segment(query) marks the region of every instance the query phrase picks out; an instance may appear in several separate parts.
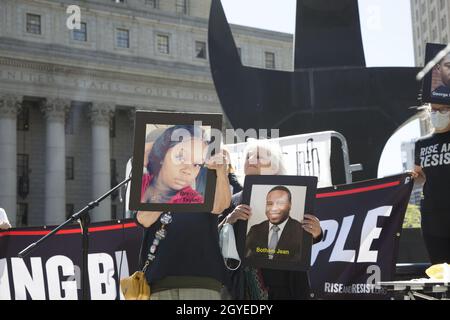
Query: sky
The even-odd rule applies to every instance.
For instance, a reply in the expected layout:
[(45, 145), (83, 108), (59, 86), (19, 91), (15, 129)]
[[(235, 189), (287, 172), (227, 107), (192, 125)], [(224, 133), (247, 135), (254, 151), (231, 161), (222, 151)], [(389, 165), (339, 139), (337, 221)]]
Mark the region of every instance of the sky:
[[(399, 66), (410, 67), (414, 66), (414, 54), (410, 7), (410, 0), (359, 0), (359, 6), (361, 27), (367, 67), (390, 67)], [(229, 23), (294, 34), (295, 30), (295, 22), (296, 0), (221, 0)], [(378, 176), (385, 176), (402, 172), (400, 145), (402, 141), (408, 141), (420, 136), (418, 122), (413, 122), (401, 128), (387, 143), (381, 157)], [(351, 149), (350, 154), (351, 161)]]
[[(380, 66), (414, 66), (414, 61), (410, 7), (410, 0), (359, 0), (360, 17), (367, 67)], [(296, 0), (221, 0), (228, 20), (231, 23), (294, 34), (295, 26)]]

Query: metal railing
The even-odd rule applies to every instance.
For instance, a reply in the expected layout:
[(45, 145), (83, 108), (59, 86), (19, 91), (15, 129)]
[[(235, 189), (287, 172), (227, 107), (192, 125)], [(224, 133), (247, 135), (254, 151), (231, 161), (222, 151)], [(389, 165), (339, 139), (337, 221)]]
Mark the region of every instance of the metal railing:
[(350, 164), (348, 146), (346, 138), (340, 133), (335, 131), (331, 131), (331, 137), (337, 138), (341, 143), (341, 147), (343, 155), (344, 167), (345, 172), (346, 184), (349, 184), (353, 182), (353, 178), (352, 176), (353, 172), (361, 171), (364, 169), (363, 168), (362, 164)]

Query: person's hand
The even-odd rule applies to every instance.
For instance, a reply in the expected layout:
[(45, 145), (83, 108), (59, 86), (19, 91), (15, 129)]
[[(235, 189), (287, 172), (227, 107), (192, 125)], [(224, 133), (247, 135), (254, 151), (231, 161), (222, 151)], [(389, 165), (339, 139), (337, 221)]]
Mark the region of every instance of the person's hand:
[(311, 234), (315, 240), (317, 238), (321, 235), (322, 231), (322, 230), (320, 226), (320, 222), (318, 218), (313, 215), (307, 214), (305, 214), (303, 219), (301, 223), (304, 230)]
[(251, 207), (247, 205), (243, 204), (241, 204), (236, 207), (226, 218), (226, 223), (233, 224), (238, 220), (242, 220), (246, 221), (247, 220), (251, 217), (252, 213)]
[(419, 177), (419, 173), (415, 171), (407, 170), (409, 171), (404, 172), (410, 174), (410, 176), (414, 179), (418, 178)]
[(227, 176), (228, 174), (228, 164), (226, 156), (224, 155), (222, 151), (220, 151), (207, 160), (205, 164), (208, 169), (215, 170), (218, 176), (223, 175)]
[(408, 171), (408, 172), (411, 176), (412, 180), (413, 179), (416, 186), (420, 186), (423, 185), (426, 181), (426, 176), (421, 166), (415, 165), (412, 171)]

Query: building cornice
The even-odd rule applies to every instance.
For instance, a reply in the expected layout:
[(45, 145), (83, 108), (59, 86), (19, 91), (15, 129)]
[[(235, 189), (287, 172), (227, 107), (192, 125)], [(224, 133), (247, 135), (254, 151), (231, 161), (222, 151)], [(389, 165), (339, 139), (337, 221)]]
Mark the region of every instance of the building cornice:
[(213, 89), (214, 87), (211, 79), (201, 77), (201, 79), (197, 79), (193, 76), (189, 77), (175, 76), (171, 77), (167, 75), (142, 72), (142, 70), (129, 70), (129, 71), (109, 69), (97, 69), (93, 67), (89, 68), (75, 65), (67, 65), (42, 61), (20, 59), (9, 57), (0, 57), (0, 66), (4, 66), (16, 68), (20, 70), (30, 70), (45, 73), (51, 75), (58, 75), (58, 74), (66, 76), (79, 77), (103, 79), (113, 79), (119, 81), (128, 81), (148, 83), (157, 83), (163, 85), (173, 85), (174, 82), (182, 82), (194, 88), (209, 89)]
[[(19, 93), (24, 95), (44, 97), (57, 95), (79, 101), (97, 101), (108, 97), (120, 105), (131, 105), (144, 104), (152, 98), (153, 105), (172, 105), (182, 101), (187, 106), (193, 103), (197, 106), (203, 105), (214, 106), (219, 105), (213, 83), (200, 83), (192, 79), (188, 81), (159, 78), (147, 75), (139, 75), (122, 72), (109, 72), (102, 70), (85, 69), (68, 66), (7, 58), (0, 58), (0, 79), (4, 79), (0, 83), (6, 92)], [(10, 90), (11, 86), (17, 86), (18, 82), (20, 90)]]

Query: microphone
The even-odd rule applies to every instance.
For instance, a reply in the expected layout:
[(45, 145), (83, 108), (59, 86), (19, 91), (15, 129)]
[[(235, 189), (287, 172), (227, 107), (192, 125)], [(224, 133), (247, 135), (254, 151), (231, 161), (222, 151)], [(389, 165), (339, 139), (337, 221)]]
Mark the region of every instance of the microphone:
[[(130, 178), (132, 174), (132, 163), (133, 157), (131, 157), (127, 162), (126, 167), (125, 178)], [(120, 203), (123, 203), (123, 190), (124, 188), (126, 194), (130, 182), (128, 182), (122, 186), (119, 190), (119, 199)]]
[(122, 190), (124, 187), (126, 190), (126, 185), (129, 183), (125, 184), (122, 188), (119, 189), (119, 202), (122, 203), (123, 203)]
[(29, 252), (33, 250), (36, 245), (36, 243), (33, 243), (31, 244), (26, 248), (20, 252), (18, 253), (18, 257), (23, 259), (24, 258), (28, 255)]
[[(125, 191), (125, 207), (124, 205), (125, 211), (125, 216), (127, 217), (131, 217), (131, 214), (129, 208), (130, 189), (130, 182), (128, 182), (128, 183), (124, 185)], [(132, 157), (127, 161), (125, 176), (129, 178), (132, 176), (132, 165), (133, 157)]]

